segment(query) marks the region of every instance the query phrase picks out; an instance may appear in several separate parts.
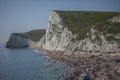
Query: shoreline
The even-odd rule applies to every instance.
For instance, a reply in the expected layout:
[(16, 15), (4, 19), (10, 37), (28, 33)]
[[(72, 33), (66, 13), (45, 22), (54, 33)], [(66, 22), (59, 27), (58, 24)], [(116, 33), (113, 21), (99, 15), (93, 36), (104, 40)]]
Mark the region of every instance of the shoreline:
[(64, 78), (64, 80), (84, 80), (85, 76), (86, 77), (90, 78), (90, 80), (105, 80), (103, 79), (108, 80), (120, 80), (120, 53), (112, 54), (113, 53), (109, 54), (105, 54), (99, 53), (98, 54), (94, 53), (93, 54), (89, 53), (79, 53), (71, 54), (60, 51), (52, 51), (43, 49), (39, 49), (37, 50), (42, 51), (49, 60), (61, 61), (67, 63), (65, 64), (69, 65), (75, 69), (76, 70), (72, 73), (66, 75), (70, 75), (69, 76)]

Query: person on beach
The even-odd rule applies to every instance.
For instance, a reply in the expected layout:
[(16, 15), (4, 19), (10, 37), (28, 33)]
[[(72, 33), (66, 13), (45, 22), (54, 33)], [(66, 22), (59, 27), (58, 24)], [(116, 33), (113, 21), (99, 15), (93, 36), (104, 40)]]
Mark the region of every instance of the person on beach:
[(83, 80), (90, 80), (90, 79), (89, 75), (86, 75)]

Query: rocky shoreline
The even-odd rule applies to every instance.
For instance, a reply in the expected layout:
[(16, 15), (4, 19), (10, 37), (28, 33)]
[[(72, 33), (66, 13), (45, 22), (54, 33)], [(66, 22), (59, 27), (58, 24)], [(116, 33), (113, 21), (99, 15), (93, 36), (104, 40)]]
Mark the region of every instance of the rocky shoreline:
[[(65, 53), (61, 51), (50, 51), (43, 49), (45, 50), (41, 49), (38, 50), (43, 51), (47, 54), (44, 54), (48, 57), (47, 58), (54, 60), (58, 60), (64, 62), (69, 65), (75, 68), (75, 71), (72, 73), (66, 75), (64, 75), (68, 77), (64, 77), (64, 80), (120, 80), (120, 53), (112, 54), (105, 54), (95, 53), (91, 54), (87, 53), (83, 52), (85, 53), (80, 52), (82, 53), (77, 53), (73, 54)], [(60, 78), (57, 79), (60, 80)]]

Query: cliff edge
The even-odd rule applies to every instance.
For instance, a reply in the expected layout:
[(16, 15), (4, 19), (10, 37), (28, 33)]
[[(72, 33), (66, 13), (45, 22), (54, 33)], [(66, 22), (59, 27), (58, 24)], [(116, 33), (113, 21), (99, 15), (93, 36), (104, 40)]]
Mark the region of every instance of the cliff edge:
[(6, 48), (25, 48), (30, 47), (35, 48), (35, 46), (37, 42), (37, 40), (38, 42), (45, 33), (47, 31), (44, 29), (36, 29), (38, 30), (33, 30), (28, 32), (22, 33), (11, 33), (10, 37), (9, 38), (9, 39), (6, 44)]
[[(43, 38), (38, 42), (37, 46), (41, 48), (41, 47), (46, 49), (49, 50), (55, 50), (64, 51), (68, 53), (77, 52), (94, 52), (113, 53), (120, 52), (120, 12), (104, 12), (86, 11), (51, 11), (49, 15), (49, 19), (48, 28), (45, 35), (44, 36), (44, 41)], [(44, 42), (44, 46), (43, 44)]]
[(17, 33), (12, 33), (7, 43), (6, 44), (6, 48), (24, 48), (29, 47), (29, 38), (25, 36), (22, 36)]

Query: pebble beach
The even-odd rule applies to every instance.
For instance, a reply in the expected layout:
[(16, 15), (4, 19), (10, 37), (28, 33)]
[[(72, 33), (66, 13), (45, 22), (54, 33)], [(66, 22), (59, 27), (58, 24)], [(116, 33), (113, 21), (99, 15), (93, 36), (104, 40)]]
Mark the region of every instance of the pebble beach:
[(49, 60), (56, 60), (54, 61), (58, 60), (64, 62), (69, 65), (75, 68), (75, 71), (72, 73), (67, 74), (62, 76), (59, 76), (58, 80), (60, 80), (60, 77), (64, 77), (64, 80), (120, 80), (120, 55), (119, 53), (109, 54), (105, 53), (107, 54), (99, 53), (88, 53), (82, 52), (84, 53), (78, 53), (72, 54), (66, 53), (59, 51), (52, 51), (44, 50), (46, 54), (45, 54)]

